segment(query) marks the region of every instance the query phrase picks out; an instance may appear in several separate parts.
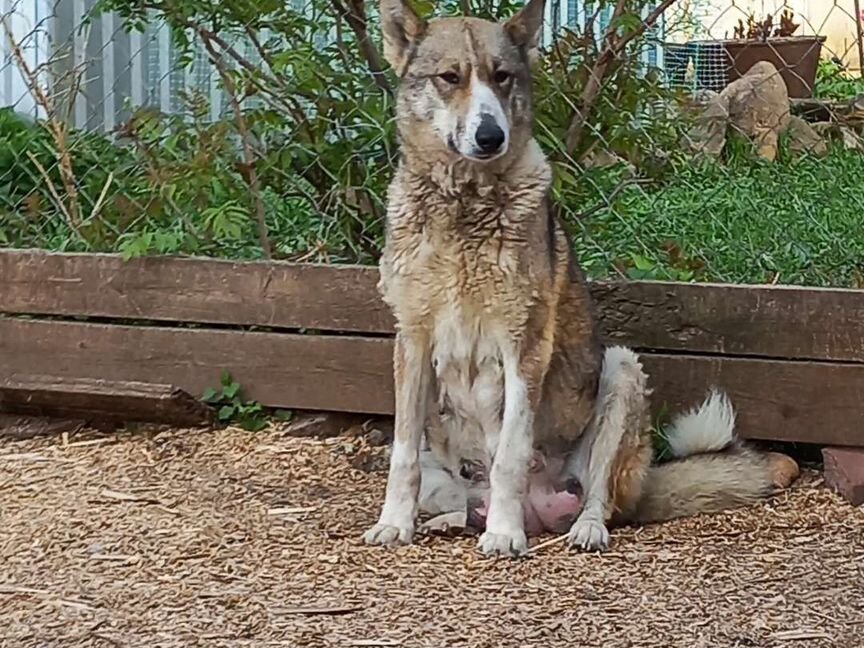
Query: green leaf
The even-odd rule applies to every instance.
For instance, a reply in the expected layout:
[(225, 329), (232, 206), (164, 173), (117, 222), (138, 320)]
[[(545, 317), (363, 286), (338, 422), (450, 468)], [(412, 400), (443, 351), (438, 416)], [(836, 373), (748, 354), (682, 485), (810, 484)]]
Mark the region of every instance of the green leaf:
[(634, 263), (635, 267), (639, 270), (644, 271), (650, 271), (654, 269), (654, 264), (650, 260), (643, 256), (636, 254), (631, 254), (631, 258)]
[(239, 394), (240, 388), (240, 384), (232, 381), (228, 384), (224, 386), (223, 393), (224, 397), (231, 399), (235, 398)]
[(221, 375), (220, 384), (224, 387), (228, 386), (233, 382), (232, 377), (229, 371), (227, 369), (223, 370)]
[(293, 418), (294, 414), (292, 410), (281, 409), (277, 409), (273, 414), (273, 418), (279, 421), (286, 422), (290, 422)]
[(127, 261), (133, 258), (145, 255), (150, 251), (153, 240), (153, 234), (149, 232), (142, 232), (142, 233), (126, 238), (120, 243), (119, 247), (123, 260)]
[(252, 417), (245, 417), (238, 423), (242, 428), (248, 431), (257, 432), (267, 427), (268, 423), (265, 417), (254, 416)]
[(255, 413), (259, 413), (263, 411), (263, 406), (256, 401), (249, 401), (244, 406), (244, 411), (250, 414)]
[(219, 420), (225, 422), (230, 421), (234, 416), (236, 412), (236, 408), (231, 405), (223, 405), (219, 410), (217, 414)]
[(206, 403), (216, 403), (221, 399), (220, 395), (218, 391), (212, 388), (208, 388), (204, 393), (200, 399)]

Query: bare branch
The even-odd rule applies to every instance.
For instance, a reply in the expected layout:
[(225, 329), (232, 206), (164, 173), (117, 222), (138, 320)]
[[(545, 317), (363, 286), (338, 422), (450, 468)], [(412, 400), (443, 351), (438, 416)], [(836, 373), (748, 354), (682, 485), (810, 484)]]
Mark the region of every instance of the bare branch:
[(380, 53), (368, 33), (366, 17), (363, 0), (347, 0), (347, 5), (340, 0), (331, 0), (331, 4), (335, 12), (344, 18), (354, 33), (357, 40), (360, 52), (366, 63), (376, 85), (388, 94), (392, 96), (392, 90), (385, 75), (385, 70)]
[(198, 32), (212, 62), (219, 74), (233, 110), (238, 131), (240, 135), (244, 161), (244, 176), (249, 186), (254, 202), (260, 244), (265, 258), (272, 259), (272, 253), (261, 186), (256, 169), (256, 159), (251, 136), (240, 102), (237, 96), (237, 88), (223, 60), (214, 45), (206, 30), (199, 28)]
[(63, 214), (68, 225), (78, 236), (82, 238), (80, 232), (77, 222), (72, 216), (63, 200), (61, 198), (54, 184), (46, 170), (33, 153), (28, 150), (27, 155), (31, 162), (36, 168), (42, 177), (48, 191), (54, 199), (58, 208)]
[(46, 181), (49, 189), (63, 212), (71, 229), (84, 240), (80, 230), (81, 222), (76, 179), (74, 175), (71, 156), (68, 143), (68, 126), (64, 121), (58, 118), (55, 104), (50, 94), (41, 86), (37, 74), (29, 65), (6, 20), (0, 20), (3, 25), (12, 55), (21, 74), (24, 78), (35, 102), (45, 111), (50, 132), (54, 141), (55, 151), (62, 181), (68, 204), (63, 203), (53, 186), (47, 173), (36, 160), (32, 158)]
[(575, 154), (581, 142), (585, 124), (593, 111), (611, 64), (623, 51), (627, 45), (653, 26), (662, 15), (677, 0), (663, 0), (641, 23), (637, 28), (620, 37), (617, 35), (618, 21), (627, 8), (627, 0), (618, 0), (611, 20), (604, 37), (604, 46), (597, 58), (587, 79), (579, 100), (579, 109), (574, 112), (567, 130), (564, 147), (569, 155)]

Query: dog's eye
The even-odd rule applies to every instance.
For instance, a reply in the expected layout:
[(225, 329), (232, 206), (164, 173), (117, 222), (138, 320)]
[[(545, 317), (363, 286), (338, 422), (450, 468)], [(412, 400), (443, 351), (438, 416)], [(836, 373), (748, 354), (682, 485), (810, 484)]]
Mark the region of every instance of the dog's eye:
[(439, 75), (439, 77), (447, 83), (453, 85), (458, 85), (460, 81), (459, 77), (456, 73), (452, 72), (446, 72)]
[(509, 81), (511, 77), (510, 73), (506, 71), (502, 70), (498, 70), (493, 74), (493, 79), (496, 84), (502, 85)]

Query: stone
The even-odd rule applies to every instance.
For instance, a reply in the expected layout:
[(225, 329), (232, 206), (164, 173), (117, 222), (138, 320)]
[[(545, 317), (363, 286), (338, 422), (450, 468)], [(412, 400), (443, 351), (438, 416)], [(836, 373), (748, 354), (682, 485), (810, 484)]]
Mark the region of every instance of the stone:
[(789, 121), (786, 131), (789, 137), (789, 144), (791, 152), (795, 154), (804, 154), (815, 155), (822, 158), (828, 154), (828, 145), (821, 135), (807, 122), (803, 119), (797, 116), (792, 116)]
[(826, 484), (855, 506), (864, 505), (864, 449), (828, 447), (822, 450), (824, 466), (824, 477)]
[(692, 152), (715, 158), (720, 156), (725, 146), (729, 129), (733, 129), (755, 143), (758, 155), (773, 162), (777, 155), (780, 135), (788, 128), (791, 116), (788, 90), (777, 68), (771, 62), (761, 61), (755, 64), (740, 78), (730, 83), (717, 95), (711, 97), (695, 125), (688, 134), (686, 144)]

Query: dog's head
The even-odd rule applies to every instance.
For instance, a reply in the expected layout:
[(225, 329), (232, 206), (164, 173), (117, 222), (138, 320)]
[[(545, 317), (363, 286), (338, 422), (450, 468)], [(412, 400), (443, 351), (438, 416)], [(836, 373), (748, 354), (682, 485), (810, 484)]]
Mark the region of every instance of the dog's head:
[(398, 123), (403, 145), (412, 150), (428, 155), (458, 156), (480, 163), (502, 158), (510, 151), (520, 148), (530, 137), (532, 117), (531, 96), (531, 65), (536, 57), (544, 9), (544, 0), (530, 0), (513, 18), (501, 24), (473, 18), (442, 18), (425, 23), (404, 0), (380, 0), (385, 56), (400, 78), (398, 109)]

